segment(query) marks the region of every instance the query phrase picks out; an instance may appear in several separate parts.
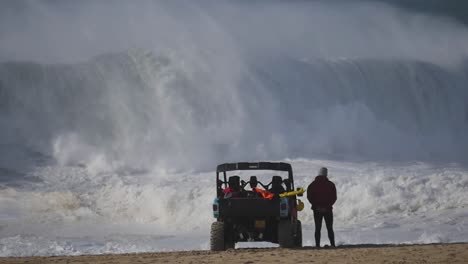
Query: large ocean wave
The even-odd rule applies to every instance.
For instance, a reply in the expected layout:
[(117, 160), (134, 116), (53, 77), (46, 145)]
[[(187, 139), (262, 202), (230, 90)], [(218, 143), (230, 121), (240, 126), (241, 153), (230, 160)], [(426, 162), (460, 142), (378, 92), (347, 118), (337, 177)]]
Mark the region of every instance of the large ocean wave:
[(100, 160), (115, 169), (129, 168), (149, 170), (157, 166), (184, 169), (207, 169), (207, 166), (225, 160), (312, 157), (329, 157), (380, 160), (463, 161), (468, 153), (468, 91), (465, 86), (468, 75), (463, 68), (446, 68), (426, 62), (393, 60), (323, 59), (293, 60), (257, 60), (227, 83), (215, 78), (216, 70), (197, 65), (186, 65), (181, 57), (138, 50), (124, 53), (103, 55), (79, 64), (2, 63), (0, 67), (1, 119), (2, 126), (1, 145), (16, 144), (65, 164), (90, 164)]

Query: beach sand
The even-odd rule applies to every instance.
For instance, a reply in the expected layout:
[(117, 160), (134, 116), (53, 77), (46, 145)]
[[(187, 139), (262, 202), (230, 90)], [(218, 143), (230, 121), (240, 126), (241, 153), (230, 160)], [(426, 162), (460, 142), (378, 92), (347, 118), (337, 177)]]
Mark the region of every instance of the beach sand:
[(141, 264), (152, 263), (238, 263), (246, 264), (261, 263), (282, 263), (286, 264), (293, 263), (468, 263), (468, 243), (450, 244), (412, 245), (362, 245), (342, 246), (335, 249), (316, 249), (312, 247), (304, 247), (300, 249), (260, 248), (248, 248), (229, 250), (224, 252), (194, 251), (147, 253), (75, 256), (28, 257), (20, 258), (13, 257), (5, 258), (0, 258), (0, 264), (7, 263), (29, 263), (33, 264), (44, 263), (82, 263), (117, 264), (137, 263)]

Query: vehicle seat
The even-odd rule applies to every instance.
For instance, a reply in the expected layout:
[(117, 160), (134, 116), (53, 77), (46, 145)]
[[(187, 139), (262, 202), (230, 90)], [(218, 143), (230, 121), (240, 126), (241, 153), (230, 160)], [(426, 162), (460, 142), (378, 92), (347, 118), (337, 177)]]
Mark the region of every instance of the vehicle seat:
[(229, 186), (223, 190), (225, 200), (226, 199), (227, 199), (241, 196), (240, 187), (240, 177), (236, 175), (232, 176), (230, 176), (228, 180), (228, 184)]
[(249, 182), (249, 184), (251, 188), (252, 189), (256, 188), (258, 185), (258, 181), (256, 176), (251, 176)]
[(234, 191), (240, 191), (240, 177), (236, 175), (234, 175), (229, 177), (228, 182), (229, 187)]
[(282, 177), (280, 176), (274, 176), (272, 177), (271, 188), (268, 190), (273, 193), (278, 194), (285, 192), (285, 190), (282, 184), (283, 182)]
[(257, 188), (259, 182), (256, 176), (251, 176), (249, 182), (249, 184), (251, 189), (252, 190), (247, 193), (248, 198), (249, 197), (262, 197), (261, 193), (258, 192), (254, 189)]

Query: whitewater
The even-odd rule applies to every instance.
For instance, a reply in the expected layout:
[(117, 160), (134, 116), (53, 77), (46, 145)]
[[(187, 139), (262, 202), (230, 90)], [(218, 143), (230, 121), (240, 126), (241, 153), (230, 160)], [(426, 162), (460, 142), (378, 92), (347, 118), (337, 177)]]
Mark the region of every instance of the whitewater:
[[(296, 186), (307, 187), (321, 166), (329, 167), (329, 178), (337, 185), (338, 199), (335, 208), (335, 233), (337, 244), (439, 243), (468, 242), (468, 88), (468, 29), (457, 21), (410, 12), (387, 5), (364, 2), (260, 3), (202, 1), (198, 3), (143, 1), (136, 5), (117, 1), (112, 7), (102, 3), (55, 3), (36, 1), (19, 6), (2, 9), (0, 23), (0, 256), (69, 255), (209, 249), (209, 228), (214, 219), (211, 207), (215, 194), (215, 168), (218, 163), (245, 161), (283, 161), (292, 163)], [(299, 216), (303, 226), (304, 246), (313, 246), (313, 214), (303, 196), (306, 206)], [(236, 247), (277, 246), (269, 243), (239, 243)]]

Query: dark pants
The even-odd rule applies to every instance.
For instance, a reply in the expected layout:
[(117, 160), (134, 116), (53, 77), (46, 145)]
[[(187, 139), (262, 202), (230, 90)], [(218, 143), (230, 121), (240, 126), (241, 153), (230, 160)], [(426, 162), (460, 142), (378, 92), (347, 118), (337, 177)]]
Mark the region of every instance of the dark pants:
[(318, 210), (313, 210), (314, 212), (315, 229), (315, 233), (316, 247), (320, 247), (321, 230), (322, 224), (322, 219), (325, 218), (325, 221), (331, 246), (335, 246), (334, 234), (333, 227), (333, 211), (321, 212)]

